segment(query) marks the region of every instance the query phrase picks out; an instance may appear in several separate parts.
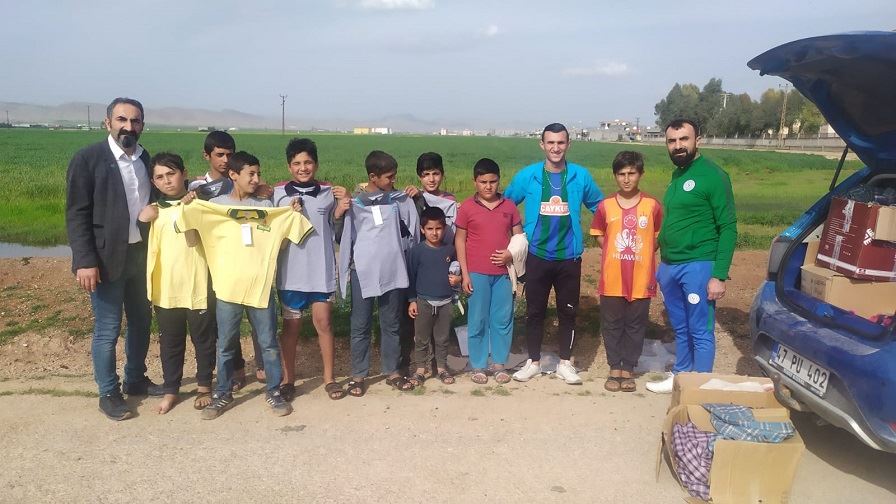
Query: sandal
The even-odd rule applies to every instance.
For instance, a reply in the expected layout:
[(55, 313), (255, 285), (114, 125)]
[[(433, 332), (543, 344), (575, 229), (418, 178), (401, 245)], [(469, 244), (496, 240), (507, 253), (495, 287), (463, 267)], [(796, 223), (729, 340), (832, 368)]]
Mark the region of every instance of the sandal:
[(405, 392), (414, 390), (415, 386), (411, 381), (404, 377), (399, 375), (394, 377), (388, 378), (385, 380), (388, 385), (399, 391)]
[(621, 386), (623, 378), (610, 376), (607, 379), (603, 387), (608, 391), (613, 392), (618, 392), (621, 390)]
[(363, 379), (357, 381), (353, 379), (347, 383), (346, 392), (350, 395), (354, 397), (362, 397), (366, 392), (366, 387), (365, 383)]
[(630, 377), (626, 378), (621, 378), (620, 387), (621, 391), (626, 392), (634, 392), (637, 388), (634, 378)]
[(211, 391), (207, 392), (198, 392), (197, 396), (194, 398), (193, 407), (197, 410), (201, 410), (208, 406), (212, 401), (212, 392)]
[(419, 386), (423, 385), (426, 379), (425, 375), (418, 373), (414, 373), (406, 379), (415, 386)]
[(325, 391), (328, 395), (331, 400), (338, 400), (343, 398), (347, 395), (345, 390), (336, 382), (329, 382), (324, 387)]
[(491, 369), (490, 372), (494, 377), (495, 381), (499, 384), (505, 384), (511, 382), (511, 376), (506, 369), (500, 368), (502, 369)]
[(480, 369), (477, 369), (472, 372), (471, 376), (471, 380), (475, 383), (482, 385), (488, 383), (488, 377), (484, 370)]
[(455, 384), (455, 379), (451, 373), (446, 370), (440, 371), (437, 375), (442, 384)]

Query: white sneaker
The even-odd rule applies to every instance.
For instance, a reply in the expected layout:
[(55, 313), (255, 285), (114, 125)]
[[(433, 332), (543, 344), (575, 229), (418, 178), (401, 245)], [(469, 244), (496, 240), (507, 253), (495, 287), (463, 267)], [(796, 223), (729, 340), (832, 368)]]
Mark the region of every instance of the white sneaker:
[(663, 380), (659, 381), (647, 382), (645, 386), (650, 391), (655, 393), (664, 394), (670, 394), (673, 390), (674, 374), (668, 371), (666, 374), (667, 377)]
[(556, 373), (557, 377), (565, 381), (567, 384), (574, 385), (582, 384), (582, 380), (578, 375), (575, 368), (569, 360), (560, 360), (557, 366)]
[(513, 379), (517, 381), (524, 382), (529, 381), (530, 379), (540, 375), (541, 373), (540, 364), (533, 364), (532, 359), (527, 359), (526, 364), (519, 370), (512, 375)]

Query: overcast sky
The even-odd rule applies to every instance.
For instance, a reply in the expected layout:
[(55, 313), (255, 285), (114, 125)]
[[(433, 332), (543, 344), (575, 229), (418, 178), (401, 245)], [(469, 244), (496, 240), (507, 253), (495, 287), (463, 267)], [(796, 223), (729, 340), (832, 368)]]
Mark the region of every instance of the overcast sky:
[(588, 125), (614, 118), (654, 123), (654, 106), (676, 82), (692, 82), (702, 87), (710, 77), (720, 77), (727, 92), (758, 94), (781, 81), (749, 70), (745, 61), (772, 47), (798, 38), (855, 30), (896, 28), (896, 2), (888, 0), (743, 1), (662, 2), (445, 0), (190, 1), (186, 0), (141, 2), (0, 0), (3, 40), (0, 56), (0, 100), (53, 105), (71, 101), (108, 102), (111, 97), (125, 95), (141, 99), (146, 107), (181, 106), (215, 110), (232, 109), (269, 116), (280, 116), (280, 94), (287, 94), (287, 111), (291, 117), (366, 119), (405, 114), (428, 120), (464, 121), (492, 128), (504, 124), (563, 122)]

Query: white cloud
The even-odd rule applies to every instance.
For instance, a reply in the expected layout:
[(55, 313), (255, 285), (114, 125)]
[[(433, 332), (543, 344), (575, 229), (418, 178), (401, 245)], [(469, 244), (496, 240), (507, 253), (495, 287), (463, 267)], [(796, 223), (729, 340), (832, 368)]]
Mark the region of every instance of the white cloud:
[(481, 35), (488, 38), (493, 37), (499, 34), (500, 30), (498, 26), (494, 24), (490, 24), (481, 31)]
[(594, 76), (598, 75), (614, 77), (623, 75), (628, 73), (629, 69), (627, 64), (613, 61), (607, 62), (597, 62), (593, 65), (580, 67), (572, 67), (561, 70), (563, 75), (572, 77), (587, 76)]
[(360, 0), (360, 7), (364, 9), (387, 10), (420, 10), (431, 9), (435, 7), (435, 0)]

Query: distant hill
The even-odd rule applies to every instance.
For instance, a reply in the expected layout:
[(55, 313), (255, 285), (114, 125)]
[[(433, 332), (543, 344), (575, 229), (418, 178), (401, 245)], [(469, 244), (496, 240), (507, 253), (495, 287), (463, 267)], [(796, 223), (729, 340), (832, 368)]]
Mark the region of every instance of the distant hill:
[[(396, 114), (366, 119), (336, 118), (303, 118), (287, 115), (286, 126), (288, 130), (308, 130), (313, 128), (328, 130), (350, 130), (355, 127), (389, 127), (395, 132), (432, 133), (444, 128), (455, 131), (467, 129), (476, 129), (480, 131), (491, 128), (526, 130), (534, 125), (522, 124), (482, 125), (464, 121), (442, 121), (430, 119), (422, 119), (411, 114)], [(229, 109), (217, 110), (177, 107), (156, 107), (146, 106), (146, 119), (148, 127), (182, 128), (215, 127), (221, 129), (231, 128), (280, 130), (282, 119), (278, 116), (265, 116)], [(106, 103), (73, 102), (56, 105), (45, 105), (10, 102), (0, 102), (0, 122), (5, 122), (7, 110), (12, 124), (45, 124), (71, 127), (87, 124), (89, 105), (91, 126), (99, 126), (105, 114)]]

